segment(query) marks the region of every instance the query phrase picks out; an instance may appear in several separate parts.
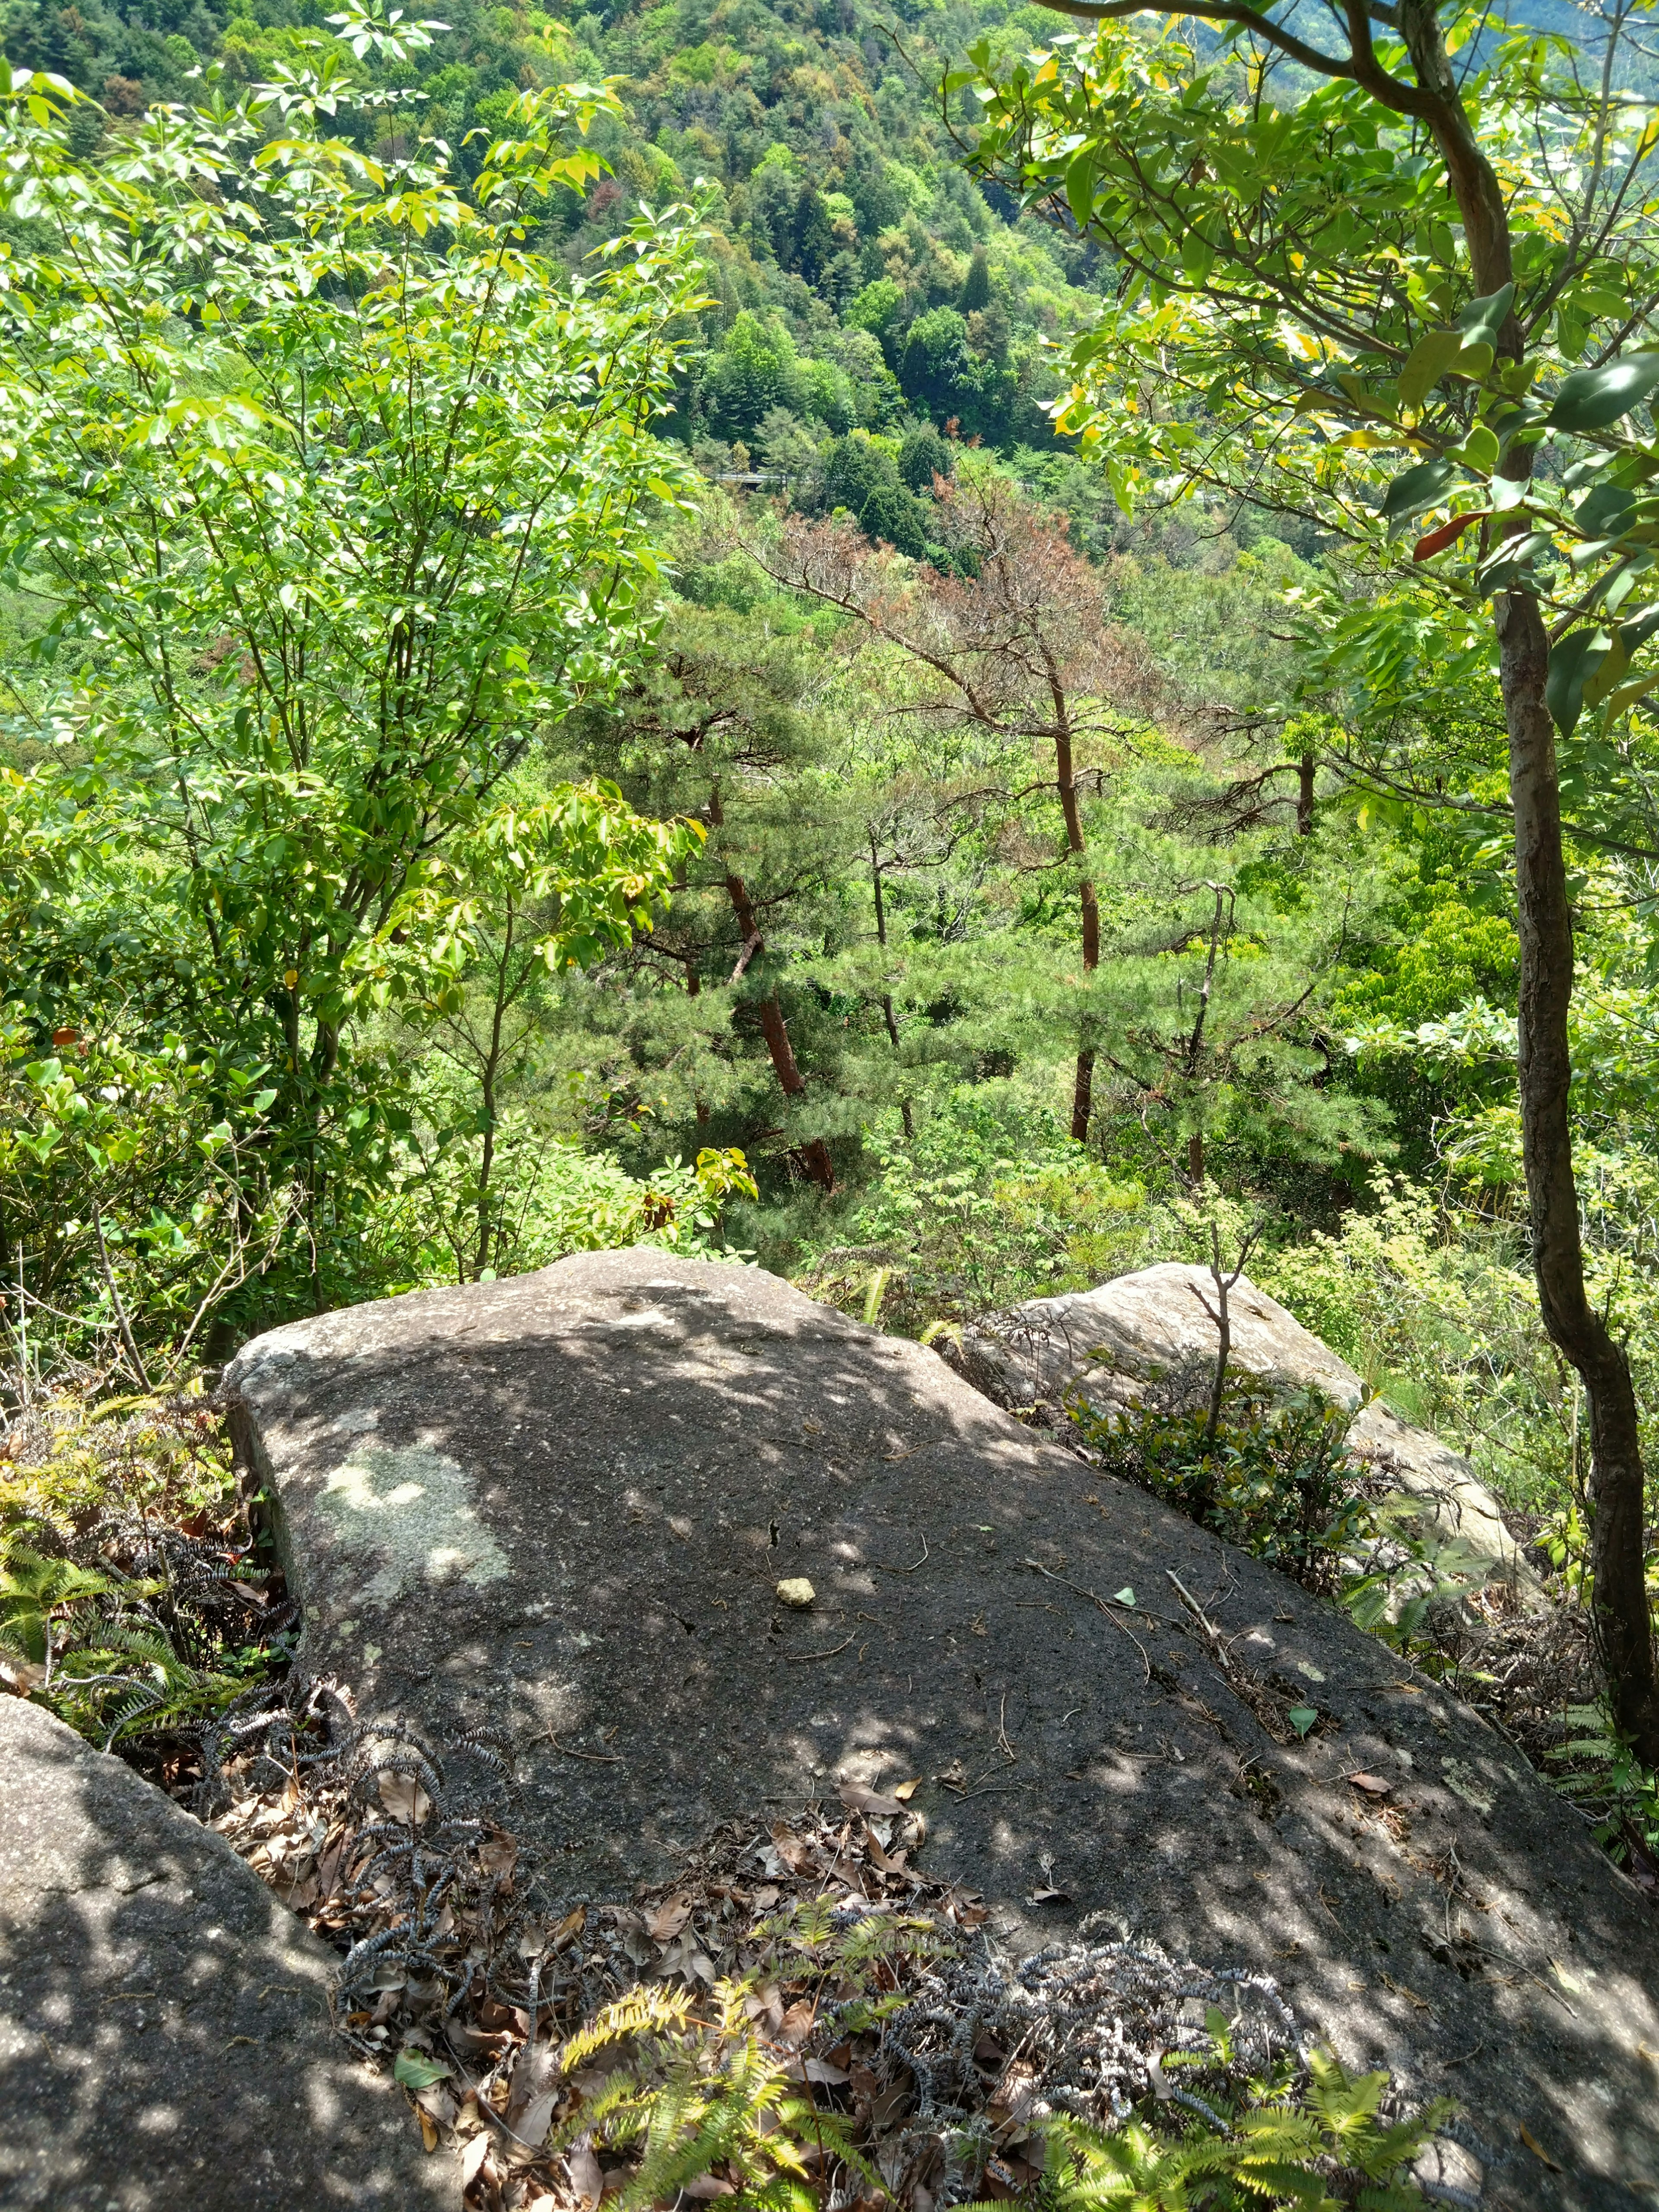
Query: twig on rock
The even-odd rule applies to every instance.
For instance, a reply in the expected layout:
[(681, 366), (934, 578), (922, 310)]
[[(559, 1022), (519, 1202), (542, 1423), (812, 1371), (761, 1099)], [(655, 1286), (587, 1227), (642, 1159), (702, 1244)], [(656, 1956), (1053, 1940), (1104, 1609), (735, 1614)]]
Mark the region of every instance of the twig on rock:
[(1034, 1559), (1027, 1558), (1023, 1564), (1050, 1579), (1089, 1599), (1104, 1616), (1134, 1644), (1143, 1660), (1146, 1683), (1149, 1685), (1152, 1680), (1152, 1665), (1149, 1656), (1140, 1641), (1097, 1594), (1083, 1586), (1077, 1584), (1048, 1569)]
[(560, 1754), (594, 1763), (619, 1764), (627, 1762), (622, 1755), (594, 1753), (568, 1746), (561, 1742), (554, 1732), (549, 1731), (544, 1735), (532, 1739), (532, 1741), (548, 1741)]

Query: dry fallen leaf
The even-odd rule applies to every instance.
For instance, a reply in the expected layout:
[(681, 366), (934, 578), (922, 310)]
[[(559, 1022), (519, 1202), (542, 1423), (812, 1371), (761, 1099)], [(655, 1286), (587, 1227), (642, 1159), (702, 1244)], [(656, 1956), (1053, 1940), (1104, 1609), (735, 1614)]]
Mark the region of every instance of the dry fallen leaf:
[(380, 1802), (390, 1819), (416, 1826), (423, 1822), (431, 1810), (431, 1802), (415, 1778), (384, 1769), (378, 1776), (378, 1787)]
[(912, 1778), (894, 1785), (890, 1792), (891, 1796), (902, 1803), (908, 1803), (920, 1785), (920, 1778)]
[(578, 2198), (584, 2204), (597, 2205), (604, 2191), (604, 2174), (591, 2145), (585, 2142), (580, 2142), (567, 2154), (566, 2163), (570, 2179)]
[(684, 1929), (691, 1916), (690, 1903), (681, 1895), (671, 1899), (647, 1916), (647, 1929), (654, 1942), (665, 1945), (672, 1941)]
[(1393, 1786), (1391, 1781), (1369, 1773), (1362, 1772), (1349, 1775), (1346, 1778), (1353, 1787), (1372, 1795), (1384, 1796), (1389, 1793)]
[(1047, 1887), (1034, 1892), (1027, 1899), (1027, 1903), (1035, 1905), (1068, 1904), (1072, 1901), (1069, 1893), (1057, 1887)]
[(547, 2089), (534, 2097), (520, 2117), (512, 2124), (514, 2132), (524, 2142), (539, 2147), (546, 2136), (558, 2099), (557, 2092)]
[(1523, 2124), (1518, 2130), (1521, 2142), (1539, 2158), (1550, 2171), (1559, 2173), (1563, 2171), (1562, 2167), (1541, 2146), (1534, 2137)]
[(790, 2049), (797, 2049), (805, 2041), (812, 2028), (816, 2016), (813, 2004), (803, 2000), (792, 2004), (784, 2014), (777, 2035), (777, 2040)]
[(549, 1945), (550, 1952), (556, 1954), (568, 1946), (585, 1928), (587, 1915), (586, 1905), (578, 1905), (562, 1918), (555, 1930)]
[(841, 1785), (839, 1794), (842, 1803), (849, 1810), (869, 1814), (896, 1814), (903, 1810), (902, 1802), (897, 1797), (884, 1795), (856, 1783), (847, 1783)]
[(487, 2129), (481, 2128), (467, 2142), (461, 2154), (459, 2179), (463, 2193), (469, 2190), (477, 2179), (489, 2152), (490, 2137)]
[(417, 2114), (424, 2152), (430, 2154), (435, 2152), (440, 2143), (440, 2131), (434, 2121), (424, 2109), (419, 2109)]

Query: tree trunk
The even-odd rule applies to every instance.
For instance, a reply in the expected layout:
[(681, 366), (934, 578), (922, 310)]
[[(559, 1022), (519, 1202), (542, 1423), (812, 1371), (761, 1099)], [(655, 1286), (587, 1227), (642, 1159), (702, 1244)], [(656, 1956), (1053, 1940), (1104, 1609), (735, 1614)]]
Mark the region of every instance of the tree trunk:
[[(1568, 1014), (1573, 980), (1573, 939), (1564, 858), (1553, 728), (1545, 700), (1550, 645), (1536, 599), (1517, 592), (1498, 596), (1494, 609), (1509, 748), (1521, 959), (1518, 1030), (1519, 1097), (1533, 1261), (1546, 1328), (1583, 1381), (1589, 1417), (1593, 1619), (1615, 1720), (1647, 1765), (1659, 1765), (1659, 1689), (1644, 1571), (1644, 1477), (1636, 1403), (1626, 1352), (1587, 1299), (1571, 1150)], [(1464, 227), (1476, 291), (1489, 297), (1516, 275), (1504, 193), (1465, 110), (1432, 0), (1401, 0), (1401, 27), (1427, 102), (1421, 110), (1439, 145)], [(1520, 361), (1524, 346), (1513, 308), (1498, 337), (1498, 355)], [(1529, 474), (1534, 449), (1518, 447), (1504, 464), (1507, 475)]]
[(1586, 1296), (1571, 1136), (1568, 1014), (1573, 976), (1573, 938), (1564, 858), (1553, 726), (1544, 700), (1549, 644), (1537, 604), (1529, 595), (1511, 592), (1497, 602), (1500, 671), (1508, 730), (1521, 958), (1518, 1035), (1520, 1101), (1532, 1253), (1542, 1316), (1550, 1336), (1583, 1380), (1589, 1416), (1593, 1619), (1618, 1726), (1631, 1736), (1644, 1765), (1659, 1766), (1659, 1693), (1644, 1571), (1644, 1488), (1637, 1408), (1627, 1357)]
[[(805, 1085), (794, 1055), (785, 1018), (775, 988), (757, 1004), (760, 1024), (780, 1085), (788, 1097), (804, 1093)], [(750, 894), (741, 876), (727, 872), (726, 884), (746, 951), (752, 946), (751, 959), (764, 949)], [(812, 1137), (799, 1148), (810, 1177), (828, 1193), (835, 1191), (834, 1166), (823, 1139)]]
[(1315, 790), (1316, 757), (1311, 754), (1303, 754), (1298, 763), (1298, 787), (1297, 806), (1297, 829), (1298, 836), (1308, 836), (1313, 833), (1315, 823)]
[(1187, 1149), (1187, 1160), (1188, 1178), (1195, 1187), (1204, 1182), (1206, 1172), (1204, 1139), (1201, 1133), (1194, 1132), (1188, 1136)]
[[(1062, 722), (1055, 731), (1056, 781), (1070, 852), (1080, 857), (1085, 851), (1069, 728)], [(1097, 1053), (1089, 1042), (1088, 1023), (1085, 1017), (1076, 1062), (1071, 1133), (1073, 1141), (1087, 1143), (1092, 1109), (1092, 1080)], [(1099, 966), (1100, 945), (1099, 908), (1094, 884), (1085, 875), (1079, 883), (1083, 969), (1085, 975), (1092, 974)]]
[[(870, 844), (874, 909), (878, 947), (884, 949), (888, 942), (881, 868), (875, 832), (872, 829), (867, 832)], [(891, 994), (884, 989), (880, 999), (884, 1024), (896, 1054), (902, 1049)], [(902, 1122), (907, 1140), (915, 1141), (911, 1101), (908, 1096), (901, 1096)]]

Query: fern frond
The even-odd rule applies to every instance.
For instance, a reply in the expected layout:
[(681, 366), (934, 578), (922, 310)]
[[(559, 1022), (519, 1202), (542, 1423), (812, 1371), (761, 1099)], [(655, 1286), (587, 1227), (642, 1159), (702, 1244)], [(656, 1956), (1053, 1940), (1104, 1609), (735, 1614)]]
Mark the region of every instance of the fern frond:
[(590, 2024), (568, 2042), (561, 2056), (561, 2069), (568, 2075), (580, 2069), (584, 2062), (611, 2043), (634, 2036), (685, 2030), (696, 1999), (689, 1990), (671, 1990), (660, 1985), (638, 1985), (602, 2009)]

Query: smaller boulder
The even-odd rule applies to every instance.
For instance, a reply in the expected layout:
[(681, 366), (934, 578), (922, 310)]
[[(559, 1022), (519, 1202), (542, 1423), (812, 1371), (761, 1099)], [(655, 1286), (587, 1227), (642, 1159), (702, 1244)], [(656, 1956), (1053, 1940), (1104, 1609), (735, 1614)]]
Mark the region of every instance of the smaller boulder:
[(328, 1995), (337, 1961), (216, 1834), (118, 1759), (94, 1748), (40, 1706), (0, 1697), (0, 2202), (30, 2212), (289, 2212), (292, 2207), (407, 2212), (459, 2203), (454, 2160), (426, 2155), (402, 2093), (354, 2061), (331, 2030)]
[[(1173, 1378), (1207, 1390), (1218, 1349), (1215, 1285), (1207, 1268), (1169, 1261), (1081, 1292), (1036, 1300), (982, 1318), (963, 1332), (960, 1349), (940, 1344), (963, 1376), (1002, 1406), (1063, 1425), (1067, 1401), (1077, 1395), (1099, 1413), (1124, 1410), (1139, 1402), (1149, 1383)], [(1433, 1541), (1457, 1545), (1460, 1561), (1508, 1584), (1529, 1608), (1544, 1603), (1540, 1585), (1505, 1526), (1497, 1499), (1465, 1459), (1366, 1395), (1357, 1371), (1243, 1274), (1229, 1291), (1230, 1374), (1250, 1378), (1279, 1401), (1312, 1386), (1355, 1417), (1348, 1435), (1349, 1451), (1411, 1505), (1415, 1528)]]

